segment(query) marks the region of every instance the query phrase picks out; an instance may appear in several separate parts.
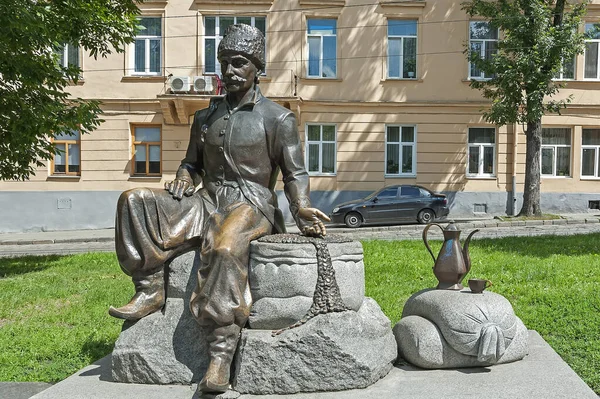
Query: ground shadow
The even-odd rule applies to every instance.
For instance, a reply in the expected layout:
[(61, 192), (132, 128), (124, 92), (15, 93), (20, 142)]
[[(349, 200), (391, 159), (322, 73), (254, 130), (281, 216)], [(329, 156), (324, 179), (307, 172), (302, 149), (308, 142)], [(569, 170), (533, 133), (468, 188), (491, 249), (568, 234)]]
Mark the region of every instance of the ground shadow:
[(52, 262), (56, 261), (64, 257), (60, 255), (45, 255), (43, 256), (29, 256), (10, 258), (4, 258), (0, 259), (0, 278), (5, 277), (10, 277), (35, 272), (42, 271), (50, 267)]
[(87, 356), (95, 362), (103, 358), (108, 355), (112, 352), (114, 346), (114, 342), (108, 342), (105, 340), (90, 339), (84, 343), (81, 349), (81, 353)]
[(99, 381), (114, 382), (111, 371), (112, 363), (111, 355), (108, 355), (96, 361), (95, 361), (89, 369), (85, 371), (80, 373), (80, 376), (86, 377), (87, 376), (99, 376)]
[(427, 369), (416, 366), (399, 357), (394, 364), (395, 368), (408, 372), (429, 372), (437, 370), (456, 371), (465, 374), (480, 374), (487, 373), (491, 372), (491, 368), (482, 366), (480, 367), (456, 368), (432, 369)]

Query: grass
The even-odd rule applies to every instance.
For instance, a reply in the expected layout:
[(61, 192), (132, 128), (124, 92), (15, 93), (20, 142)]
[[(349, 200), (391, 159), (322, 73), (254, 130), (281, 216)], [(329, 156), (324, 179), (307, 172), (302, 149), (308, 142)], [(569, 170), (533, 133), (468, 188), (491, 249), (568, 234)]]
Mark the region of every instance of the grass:
[(542, 214), (538, 216), (496, 216), (495, 219), (498, 219), (502, 221), (508, 221), (506, 222), (515, 221), (539, 220), (552, 220), (561, 219), (563, 218), (559, 215), (553, 214)]
[[(537, 330), (550, 345), (596, 393), (600, 394), (600, 257), (598, 247), (600, 234), (562, 237), (527, 237), (472, 240), (470, 247), (472, 268), (466, 279), (479, 277), (491, 280), (494, 285), (488, 289), (506, 297), (512, 304), (516, 313), (529, 329)], [(436, 285), (437, 281), (431, 270), (433, 260), (420, 241), (407, 242), (364, 241), (363, 245), (365, 254), (366, 293), (378, 301), (384, 312), (394, 324), (400, 319), (403, 306), (412, 293)], [(441, 241), (434, 244), (434, 255), (439, 251)]]
[(121, 272), (114, 254), (103, 253), (66, 256), (53, 256), (0, 259), (0, 381), (35, 381), (56, 382), (111, 352), (123, 324), (107, 315), (109, 305), (126, 303), (133, 291), (132, 282)]
[[(123, 304), (132, 296), (133, 287), (128, 277), (122, 273), (113, 253), (94, 254), (0, 259), (0, 381), (37, 381), (56, 382), (109, 353), (120, 331), (121, 322), (107, 315), (109, 305)], [(468, 276), (490, 279), (495, 285), (489, 289), (507, 297), (527, 327), (538, 331), (544, 338), (596, 393), (600, 393), (600, 258), (598, 248), (600, 233), (585, 236), (557, 237), (529, 237), (473, 240), (470, 247), (472, 270)], [(414, 292), (436, 285), (436, 280), (431, 270), (433, 262), (421, 241), (364, 241), (367, 294), (376, 300), (394, 324), (399, 320), (405, 302)], [(440, 241), (431, 243), (436, 254), (439, 249)]]

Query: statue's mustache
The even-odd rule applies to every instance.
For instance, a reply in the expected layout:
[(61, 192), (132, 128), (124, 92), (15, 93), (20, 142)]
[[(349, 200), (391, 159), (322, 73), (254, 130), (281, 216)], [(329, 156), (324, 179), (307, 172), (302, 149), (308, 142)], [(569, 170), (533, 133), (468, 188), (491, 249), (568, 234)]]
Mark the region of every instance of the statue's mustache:
[(236, 75), (232, 75), (225, 78), (225, 80), (233, 82), (238, 82), (243, 83), (247, 81), (247, 79), (240, 77)]

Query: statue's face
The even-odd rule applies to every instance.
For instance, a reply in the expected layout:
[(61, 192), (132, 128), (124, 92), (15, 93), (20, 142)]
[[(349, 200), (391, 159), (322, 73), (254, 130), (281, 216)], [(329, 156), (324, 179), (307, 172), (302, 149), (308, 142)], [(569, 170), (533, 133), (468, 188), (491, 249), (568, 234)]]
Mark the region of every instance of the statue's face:
[(219, 60), (221, 67), (223, 82), (227, 91), (231, 93), (242, 92), (246, 92), (253, 86), (255, 78), (258, 72), (256, 66), (247, 58), (240, 54), (234, 53), (223, 53), (219, 55)]

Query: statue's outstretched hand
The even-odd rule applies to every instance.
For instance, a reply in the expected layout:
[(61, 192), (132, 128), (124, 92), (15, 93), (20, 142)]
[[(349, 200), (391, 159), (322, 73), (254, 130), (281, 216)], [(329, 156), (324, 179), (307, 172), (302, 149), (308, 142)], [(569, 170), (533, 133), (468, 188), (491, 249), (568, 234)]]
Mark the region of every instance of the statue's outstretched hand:
[(181, 200), (183, 196), (190, 196), (195, 192), (195, 187), (192, 181), (185, 179), (181, 179), (177, 178), (174, 180), (165, 182), (165, 189), (172, 195), (174, 199)]
[(300, 229), (302, 234), (306, 236), (321, 237), (326, 235), (326, 229), (323, 221), (330, 221), (330, 218), (320, 210), (315, 208), (300, 208), (298, 211), (298, 218), (307, 224), (303, 225)]

